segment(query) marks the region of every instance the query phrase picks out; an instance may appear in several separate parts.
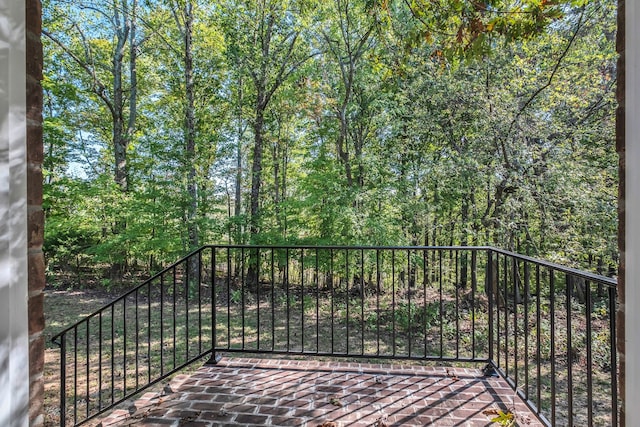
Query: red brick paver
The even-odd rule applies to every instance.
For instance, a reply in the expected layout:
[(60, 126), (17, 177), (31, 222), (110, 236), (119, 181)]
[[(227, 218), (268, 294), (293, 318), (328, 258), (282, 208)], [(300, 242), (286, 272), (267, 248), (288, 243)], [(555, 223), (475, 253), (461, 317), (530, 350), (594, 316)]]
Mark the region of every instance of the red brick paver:
[(128, 426), (239, 426), (361, 427), (368, 426), (496, 426), (484, 412), (493, 409), (509, 410), (518, 416), (518, 425), (536, 427), (541, 425), (502, 378), (486, 378), (479, 369), (387, 365), (271, 359), (251, 359), (225, 358), (217, 366), (201, 368), (192, 375), (180, 375), (174, 378), (164, 393), (147, 393), (135, 402), (135, 406), (127, 410), (117, 410), (101, 421), (103, 427)]

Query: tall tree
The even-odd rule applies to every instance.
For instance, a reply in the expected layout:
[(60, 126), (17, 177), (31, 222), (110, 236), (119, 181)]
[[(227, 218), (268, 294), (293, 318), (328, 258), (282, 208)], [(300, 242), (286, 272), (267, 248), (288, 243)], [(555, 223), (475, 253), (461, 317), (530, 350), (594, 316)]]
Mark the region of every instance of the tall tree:
[(252, 84), (253, 108), (251, 123), (254, 138), (252, 153), (249, 230), (251, 235), (250, 240), (255, 241), (260, 230), (260, 204), (263, 162), (265, 147), (266, 117), (271, 101), (280, 87), (296, 70), (312, 56), (299, 40), (305, 25), (304, 5), (293, 2), (273, 0), (253, 0), (240, 3), (227, 9), (234, 12), (233, 18), (243, 23), (240, 32), (231, 27), (229, 36), (234, 38), (237, 49), (241, 50), (242, 67), (248, 75)]
[[(70, 57), (77, 67), (73, 72), (82, 74), (76, 76), (107, 110), (110, 120), (111, 139), (110, 144), (113, 157), (113, 179), (121, 193), (127, 193), (130, 189), (130, 181), (128, 163), (128, 151), (133, 140), (136, 128), (138, 96), (138, 79), (137, 62), (139, 49), (143, 39), (139, 37), (137, 18), (139, 12), (137, 0), (119, 0), (107, 2), (81, 2), (69, 10), (64, 3), (53, 0), (50, 5), (51, 9), (43, 34)], [(114, 253), (111, 276), (116, 279), (121, 275), (126, 265), (126, 256), (122, 248)], [(125, 233), (126, 221), (123, 212), (115, 215), (111, 229), (114, 234), (119, 235)], [(82, 133), (101, 133), (101, 128), (95, 129), (82, 129)]]
[[(137, 36), (137, 19), (138, 7), (137, 0), (118, 0), (109, 2), (93, 2), (76, 4), (75, 9), (62, 11), (62, 4), (52, 0), (50, 6), (55, 10), (51, 15), (53, 19), (42, 33), (67, 53), (85, 74), (84, 79), (89, 89), (101, 100), (108, 110), (111, 118), (113, 157), (114, 155), (114, 181), (124, 193), (128, 190), (127, 150), (135, 131), (137, 112), (137, 72), (136, 63), (141, 41)], [(96, 26), (91, 30), (86, 29), (80, 20), (89, 18)], [(104, 44), (100, 41), (105, 41), (110, 52), (104, 52)]]
[[(353, 106), (358, 84), (358, 74), (360, 63), (363, 59), (363, 55), (371, 48), (372, 35), (376, 23), (364, 11), (364, 5), (358, 1), (352, 2), (348, 0), (334, 0), (333, 5), (333, 12), (338, 18), (331, 30), (324, 31), (322, 35), (331, 57), (331, 63), (339, 65), (339, 83), (336, 87), (335, 115), (339, 123), (339, 130), (336, 140), (336, 152), (345, 169), (346, 180), (349, 187), (354, 185), (351, 145), (353, 145), (356, 161), (360, 163), (362, 155), (362, 138), (351, 138), (354, 133), (352, 123), (355, 108)], [(356, 184), (362, 186), (362, 171), (357, 172)]]
[(198, 213), (198, 190), (195, 161), (196, 155), (196, 125), (195, 102), (195, 92), (193, 54), (193, 42), (194, 8), (192, 0), (184, 0), (172, 5), (172, 12), (178, 29), (183, 41), (183, 48), (184, 98), (184, 123), (183, 127), (184, 137), (184, 163), (187, 175), (186, 180), (187, 197), (186, 220), (189, 249), (196, 249), (199, 245), (199, 237), (197, 217)]

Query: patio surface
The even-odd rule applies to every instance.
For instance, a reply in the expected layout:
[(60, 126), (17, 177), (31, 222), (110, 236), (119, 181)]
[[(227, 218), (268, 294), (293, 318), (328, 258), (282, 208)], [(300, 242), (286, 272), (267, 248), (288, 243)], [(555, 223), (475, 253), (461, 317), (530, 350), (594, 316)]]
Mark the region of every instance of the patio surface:
[(490, 421), (498, 409), (515, 414), (519, 426), (543, 426), (501, 377), (484, 377), (480, 369), (315, 361), (308, 360), (224, 358), (215, 366), (204, 366), (191, 375), (177, 375), (162, 393), (147, 393), (137, 400), (131, 408), (116, 410), (102, 420), (102, 427), (135, 426), (283, 426), (318, 427), (375, 426), (379, 427), (404, 426), (498, 426)]

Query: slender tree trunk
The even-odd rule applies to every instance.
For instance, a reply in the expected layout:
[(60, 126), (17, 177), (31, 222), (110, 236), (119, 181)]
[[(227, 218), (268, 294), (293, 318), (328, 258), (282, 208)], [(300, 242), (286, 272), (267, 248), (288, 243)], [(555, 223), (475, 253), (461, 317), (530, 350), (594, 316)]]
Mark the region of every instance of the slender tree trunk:
[[(280, 199), (283, 204), (287, 198), (286, 194), (287, 188), (287, 180), (288, 158), (288, 148), (286, 144), (282, 152), (282, 176), (281, 195)], [(286, 204), (282, 209), (281, 216), (282, 214), (282, 235), (286, 240), (287, 232), (287, 219)]]
[(137, 83), (137, 65), (138, 45), (136, 40), (137, 20), (137, 0), (132, 0), (131, 11), (129, 17), (130, 21), (129, 62), (129, 76), (130, 80), (129, 91), (129, 114), (126, 132), (128, 142), (132, 140), (135, 129), (135, 125), (137, 117)]
[[(254, 144), (252, 168), (252, 173), (251, 177), (252, 181), (250, 199), (250, 232), (252, 240), (259, 232), (259, 201), (261, 185), (262, 163), (264, 139), (264, 111), (260, 105), (256, 110), (254, 125)], [(259, 93), (259, 97), (265, 96)]]
[[(467, 229), (469, 213), (469, 200), (473, 191), (473, 188), (469, 193), (467, 197), (464, 197), (462, 201), (461, 212), (461, 225), (462, 225), (460, 246), (464, 247), (468, 246), (468, 233)], [(463, 249), (461, 253), (460, 262), (461, 262), (460, 273), (460, 285), (462, 289), (466, 289), (467, 285), (468, 267), (468, 252)]]
[(127, 157), (127, 148), (128, 144), (127, 133), (125, 129), (123, 108), (124, 104), (123, 73), (123, 67), (126, 45), (129, 40), (130, 24), (130, 19), (127, 12), (128, 6), (127, 0), (123, 4), (124, 9), (121, 15), (120, 11), (116, 6), (114, 9), (114, 20), (116, 24), (116, 44), (114, 52), (112, 72), (113, 74), (113, 106), (112, 113), (113, 125), (112, 136), (114, 147), (114, 159), (115, 163), (114, 178), (115, 182), (124, 193), (128, 190)]
[[(128, 1), (122, 2), (122, 9), (114, 8), (114, 16), (116, 43), (112, 64), (113, 84), (113, 100), (110, 107), (113, 125), (112, 134), (114, 157), (114, 181), (123, 193), (129, 192), (129, 181), (127, 159), (127, 150), (134, 132), (137, 113), (137, 71), (136, 64), (137, 56), (136, 27), (137, 0), (132, 0), (130, 10)], [(123, 248), (123, 253), (117, 254), (110, 270), (110, 276), (112, 280), (119, 281), (127, 267), (127, 255)], [(128, 102), (124, 102), (127, 95), (124, 87), (125, 53), (128, 43), (129, 47), (129, 77)], [(126, 222), (121, 216), (114, 221), (113, 234), (123, 233), (126, 228)], [(127, 119), (125, 113), (125, 104), (129, 105), (129, 114)], [(106, 97), (103, 92), (100, 97)]]
[[(237, 218), (241, 215), (242, 199), (242, 167), (243, 169), (242, 160), (242, 140), (239, 134), (238, 136), (236, 148), (236, 165), (235, 188), (234, 214)], [(242, 230), (239, 226), (239, 233), (241, 234)]]
[(336, 144), (337, 153), (345, 168), (345, 173), (348, 187), (353, 187), (353, 182), (350, 158), (348, 147), (348, 120), (346, 114), (346, 104), (339, 110), (338, 116), (340, 123), (340, 130)]
[(274, 180), (274, 190), (273, 197), (275, 214), (276, 224), (278, 230), (281, 235), (282, 233), (282, 226), (280, 214), (280, 175), (279, 177), (280, 169), (279, 159), (280, 143), (280, 134), (278, 140), (274, 142), (273, 146), (272, 155), (273, 170)]
[(234, 213), (235, 219), (235, 243), (238, 244), (242, 243), (243, 225), (240, 221), (240, 217), (242, 212), (242, 175), (243, 171), (242, 154), (242, 145), (244, 133), (246, 128), (243, 123), (242, 114), (243, 92), (243, 79), (241, 75), (238, 79), (237, 87), (238, 91), (237, 106), (237, 111), (236, 148), (236, 163), (235, 186)]
[(186, 103), (185, 114), (185, 147), (186, 153), (185, 158), (188, 169), (187, 176), (187, 187), (188, 199), (187, 212), (188, 244), (191, 251), (199, 246), (199, 232), (197, 222), (198, 199), (197, 178), (195, 163), (196, 154), (195, 141), (196, 126), (194, 93), (195, 89), (193, 67), (192, 36), (193, 28), (193, 6), (191, 0), (187, 0), (184, 9), (184, 69)]
[[(264, 143), (264, 111), (262, 107), (263, 93), (258, 92), (258, 100), (259, 100), (254, 123), (254, 145), (252, 169), (252, 182), (250, 198), (250, 243), (254, 244), (260, 230), (260, 214), (259, 203), (261, 186), (262, 166), (262, 162)], [(257, 290), (258, 282), (257, 262), (259, 262), (258, 258), (254, 256), (254, 252), (250, 250), (247, 277), (247, 284), (250, 290)]]

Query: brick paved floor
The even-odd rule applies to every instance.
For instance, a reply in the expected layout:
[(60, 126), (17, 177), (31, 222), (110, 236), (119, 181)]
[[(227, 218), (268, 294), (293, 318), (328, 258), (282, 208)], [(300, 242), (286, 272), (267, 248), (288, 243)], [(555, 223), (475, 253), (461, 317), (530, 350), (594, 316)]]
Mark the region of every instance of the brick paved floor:
[(324, 427), (367, 426), (496, 426), (484, 412), (493, 409), (509, 410), (517, 416), (519, 426), (542, 426), (501, 378), (485, 378), (479, 369), (388, 365), (272, 359), (253, 359), (225, 358), (215, 367), (203, 367), (191, 375), (177, 375), (162, 393), (146, 393), (128, 410), (116, 410), (101, 422), (104, 427), (137, 425), (142, 426), (276, 426)]

